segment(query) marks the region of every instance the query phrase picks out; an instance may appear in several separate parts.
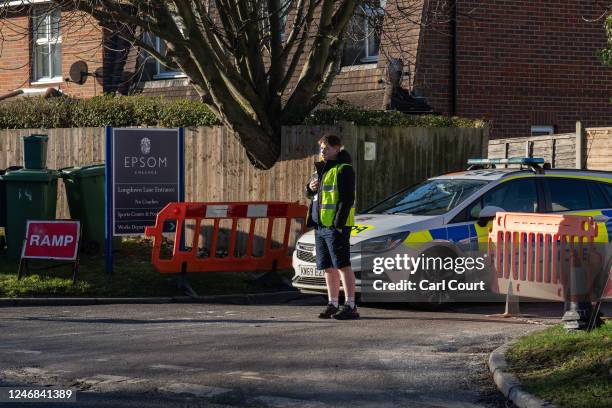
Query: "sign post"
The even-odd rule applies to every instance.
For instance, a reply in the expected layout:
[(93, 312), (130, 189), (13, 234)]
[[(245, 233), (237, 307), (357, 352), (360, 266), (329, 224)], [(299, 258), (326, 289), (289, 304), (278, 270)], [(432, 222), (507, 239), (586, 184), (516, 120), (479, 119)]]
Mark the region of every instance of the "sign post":
[(106, 272), (112, 273), (113, 265), (112, 240), (114, 236), (142, 236), (146, 226), (155, 225), (157, 213), (170, 202), (184, 201), (184, 129), (128, 128), (115, 128), (107, 127), (106, 132), (106, 246)]
[(80, 222), (68, 220), (43, 221), (27, 220), (26, 234), (20, 260), (18, 272), (18, 279), (27, 274), (28, 270), (28, 259), (67, 260), (73, 262), (73, 285), (76, 281), (79, 265), (79, 261), (78, 257), (80, 233)]
[(112, 170), (113, 166), (112, 157), (112, 127), (106, 127), (105, 130), (105, 269), (106, 273), (112, 273), (113, 269), (112, 236), (112, 193), (113, 189)]

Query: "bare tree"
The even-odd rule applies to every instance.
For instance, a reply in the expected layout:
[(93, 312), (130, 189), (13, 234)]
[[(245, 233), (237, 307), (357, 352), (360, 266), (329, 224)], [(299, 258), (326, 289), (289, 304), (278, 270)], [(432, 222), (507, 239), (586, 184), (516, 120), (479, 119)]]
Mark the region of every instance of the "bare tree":
[[(48, 9), (62, 9), (62, 29), (74, 30), (95, 19), (107, 37), (121, 37), (130, 48), (143, 50), (166, 66), (174, 67), (187, 75), (198, 93), (224, 124), (235, 131), (253, 165), (261, 169), (271, 168), (279, 157), (281, 140), (281, 126), (301, 122), (324, 98), (341, 66), (345, 41), (370, 40), (379, 47), (383, 35), (394, 36), (382, 51), (387, 59), (406, 59), (402, 44), (406, 42), (407, 32), (395, 28), (422, 24), (421, 7), (429, 0), (393, 0), (392, 22), (383, 11), (390, 6), (383, 0), (78, 0), (51, 0)], [(11, 12), (20, 12), (14, 1), (0, 1), (0, 42), (19, 36), (19, 28), (7, 22)], [(151, 36), (159, 37), (165, 45), (163, 53), (151, 42)], [(23, 0), (21, 13), (33, 1)], [(128, 51), (114, 49), (120, 54)], [(73, 12), (73, 17), (63, 18)], [(431, 0), (435, 3), (447, 1)]]
[[(54, 1), (63, 7), (85, 11), (97, 19), (102, 26), (117, 33), (165, 63), (176, 66), (189, 77), (198, 92), (226, 126), (236, 131), (254, 167), (265, 169), (272, 167), (279, 156), (281, 128), (283, 124), (299, 121), (311, 111), (323, 97), (326, 84), (332, 81), (337, 71), (343, 33), (354, 12), (358, 0), (175, 0), (171, 1), (149, 0), (121, 0), (67, 1)], [(153, 33), (165, 42), (167, 51), (163, 56), (143, 38), (143, 33)], [(298, 81), (289, 93), (287, 88), (297, 69), (301, 69)], [(301, 61), (302, 52), (310, 41), (310, 49), (305, 60)], [(290, 16), (290, 26), (283, 30)]]

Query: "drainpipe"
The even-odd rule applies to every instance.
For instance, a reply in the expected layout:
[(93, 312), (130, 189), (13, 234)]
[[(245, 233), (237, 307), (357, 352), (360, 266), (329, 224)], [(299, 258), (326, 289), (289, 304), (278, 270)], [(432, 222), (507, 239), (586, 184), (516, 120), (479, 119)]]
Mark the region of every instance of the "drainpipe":
[(452, 116), (456, 115), (457, 107), (457, 14), (457, 0), (452, 1), (451, 17), (450, 21), (451, 39), (450, 65), (449, 70), (449, 93), (450, 98), (449, 107), (450, 115)]

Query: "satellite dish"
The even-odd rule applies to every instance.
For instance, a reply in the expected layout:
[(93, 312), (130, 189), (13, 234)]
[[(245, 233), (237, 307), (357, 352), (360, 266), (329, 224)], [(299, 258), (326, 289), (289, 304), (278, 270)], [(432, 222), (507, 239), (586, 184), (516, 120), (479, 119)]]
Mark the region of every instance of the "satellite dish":
[(103, 68), (101, 67), (95, 70), (95, 71), (92, 75), (100, 85), (103, 85), (103, 79), (104, 75)]
[(82, 85), (85, 83), (88, 75), (88, 67), (85, 61), (80, 60), (72, 64), (69, 71), (69, 76), (68, 80), (77, 84)]

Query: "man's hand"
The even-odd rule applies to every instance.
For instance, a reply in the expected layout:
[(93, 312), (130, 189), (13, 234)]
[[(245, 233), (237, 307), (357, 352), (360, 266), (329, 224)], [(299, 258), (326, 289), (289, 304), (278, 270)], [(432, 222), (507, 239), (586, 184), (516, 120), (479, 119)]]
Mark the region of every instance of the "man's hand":
[(312, 180), (309, 184), (309, 187), (312, 192), (317, 192), (319, 187), (319, 181), (315, 179), (316, 180)]

